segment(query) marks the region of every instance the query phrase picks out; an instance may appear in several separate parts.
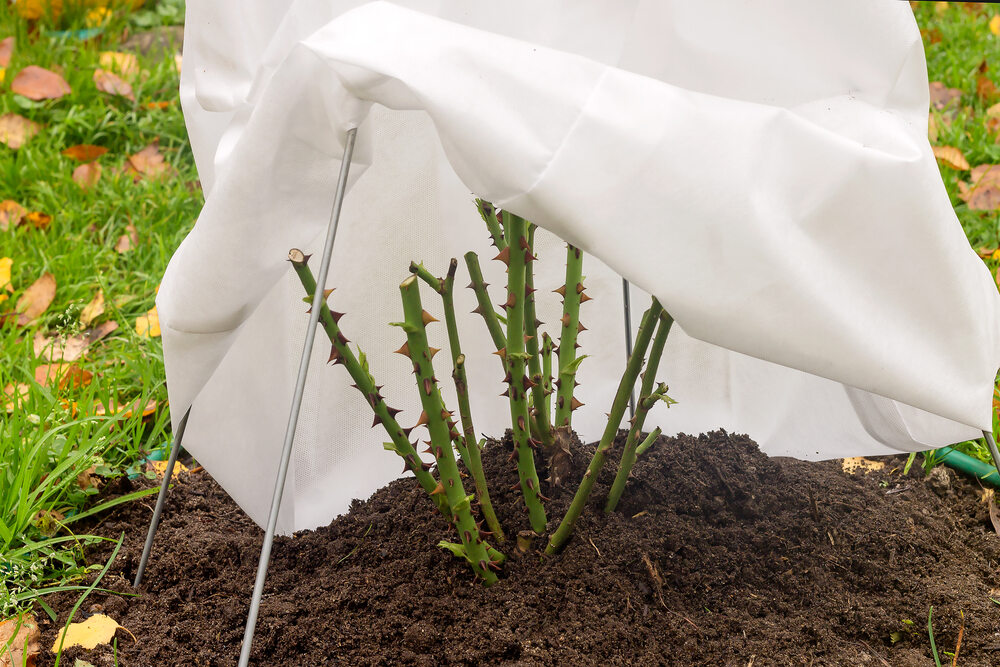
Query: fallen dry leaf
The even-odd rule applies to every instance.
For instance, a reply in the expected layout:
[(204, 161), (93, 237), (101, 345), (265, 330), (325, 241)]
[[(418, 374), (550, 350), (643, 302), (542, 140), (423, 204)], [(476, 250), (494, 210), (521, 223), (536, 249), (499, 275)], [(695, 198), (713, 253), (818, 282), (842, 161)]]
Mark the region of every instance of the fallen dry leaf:
[(92, 322), (105, 312), (105, 301), (103, 291), (100, 288), (93, 298), (82, 310), (80, 316), (80, 323), (85, 327), (90, 326)]
[(161, 333), (158, 317), (158, 313), (155, 305), (147, 314), (136, 319), (135, 328), (137, 334), (141, 337), (159, 337)]
[(966, 202), (971, 210), (991, 211), (1000, 209), (1000, 165), (993, 165), (988, 164), (977, 166), (970, 171), (970, 183), (958, 182), (959, 198)]
[(30, 392), (30, 386), (22, 383), (9, 384), (4, 388), (3, 393), (7, 400), (5, 404), (5, 411), (9, 414), (20, 408), (21, 403), (27, 398)]
[[(111, 414), (122, 419), (128, 419), (132, 417), (134, 412), (138, 407), (138, 400), (128, 404), (123, 410), (119, 404), (112, 402), (109, 407), (99, 401), (95, 401), (94, 408), (94, 416), (104, 416)], [(141, 417), (145, 419), (155, 414), (159, 406), (158, 402), (150, 398), (141, 411)]]
[(24, 615), (19, 618), (12, 618), (0, 621), (0, 667), (34, 667), (40, 650), (40, 634), (37, 623), (31, 615)]
[(966, 170), (970, 169), (970, 165), (961, 151), (955, 147), (949, 146), (933, 146), (933, 152), (936, 158), (952, 168), (959, 170)]
[(933, 107), (938, 110), (942, 110), (955, 100), (961, 99), (962, 91), (959, 89), (946, 87), (942, 82), (932, 82), (929, 84), (930, 94), (930, 100)]
[(106, 644), (111, 641), (120, 625), (114, 619), (102, 614), (94, 614), (82, 622), (72, 623), (67, 627), (60, 630), (51, 649), (53, 653), (59, 652), (60, 644), (65, 649), (75, 646), (79, 646), (86, 649), (96, 648), (100, 644)]
[(69, 388), (81, 388), (89, 385), (94, 377), (92, 372), (82, 369), (75, 364), (55, 363), (53, 364), (41, 364), (34, 370), (34, 378), (37, 383), (43, 386), (57, 386), (62, 390)]
[(53, 300), (56, 292), (56, 281), (54, 275), (50, 273), (45, 273), (28, 288), (20, 298), (17, 303), (15, 310), (18, 314), (18, 325), (27, 326), (45, 312)]
[(104, 147), (88, 144), (80, 144), (64, 149), (61, 154), (72, 159), (82, 162), (90, 162), (107, 153), (108, 149)]
[(26, 209), (16, 202), (11, 200), (0, 201), (0, 231), (6, 231), (11, 227), (17, 226), (27, 213)]
[(130, 251), (138, 244), (138, 236), (137, 231), (134, 225), (130, 224), (126, 228), (126, 234), (120, 236), (114, 248), (117, 253), (124, 253)]
[(999, 91), (994, 83), (987, 75), (989, 68), (986, 58), (978, 65), (977, 86), (977, 94), (984, 103), (989, 104), (997, 95)]
[(992, 34), (1000, 36), (1000, 14), (999, 14), (992, 17), (989, 23), (989, 28)]
[(885, 463), (880, 461), (876, 461), (859, 457), (851, 457), (842, 460), (842, 467), (843, 471), (849, 474), (853, 474), (858, 471), (866, 473), (884, 469)]
[(988, 506), (991, 522), (996, 533), (1000, 534), (1000, 511), (998, 511), (997, 505), (995, 499), (994, 494), (990, 494), (988, 498)]
[[(146, 468), (154, 473), (157, 479), (162, 479), (165, 474), (168, 461), (147, 461)], [(179, 461), (177, 461), (171, 475), (171, 479), (176, 480), (181, 473), (189, 473), (191, 470)]]
[(13, 150), (17, 150), (22, 146), (33, 136), (38, 133), (41, 127), (40, 125), (17, 114), (11, 113), (0, 115), (0, 143), (4, 143)]
[(118, 328), (118, 322), (110, 320), (80, 334), (66, 337), (47, 337), (41, 332), (37, 332), (33, 340), (33, 349), (36, 357), (49, 361), (75, 361), (81, 358), (90, 346), (103, 339)]
[(170, 101), (153, 101), (145, 103), (143, 106), (147, 109), (154, 110), (164, 110), (170, 107), (171, 103)]
[(165, 162), (158, 149), (158, 143), (154, 142), (134, 155), (129, 156), (125, 165), (125, 172), (133, 174), (135, 181), (143, 177), (154, 178), (172, 175), (172, 166)]
[(9, 64), (11, 59), (15, 42), (15, 38), (11, 36), (0, 41), (0, 67), (6, 68)]
[(103, 170), (100, 164), (96, 162), (90, 162), (78, 166), (73, 170), (72, 179), (83, 189), (88, 189), (96, 185), (100, 178)]
[(82, 490), (86, 490), (90, 488), (99, 488), (101, 484), (101, 480), (100, 476), (96, 475), (96, 470), (97, 466), (93, 465), (88, 469), (80, 473), (77, 477), (77, 484)]
[(20, 71), (11, 82), (10, 87), (11, 91), (35, 101), (60, 98), (72, 92), (70, 86), (62, 76), (50, 70), (31, 64)]
[(29, 213), (25, 216), (24, 221), (37, 229), (43, 230), (49, 227), (53, 218), (49, 215), (38, 211), (34, 211)]
[(135, 55), (131, 53), (105, 51), (100, 53), (99, 58), (100, 67), (106, 70), (111, 70), (116, 72), (127, 79), (132, 80), (140, 71), (138, 61)]
[(928, 138), (931, 143), (937, 142), (938, 137), (938, 131), (937, 122), (935, 117), (933, 113), (928, 113)]
[(130, 84), (112, 72), (99, 68), (93, 73), (93, 80), (98, 90), (107, 93), (124, 97), (130, 100), (135, 101), (134, 93)]
[(2, 257), (0, 260), (0, 303), (8, 299), (8, 294), (3, 293), (4, 291), (9, 292), (13, 292), (13, 287), (11, 281), (11, 273), (13, 261), (10, 257)]

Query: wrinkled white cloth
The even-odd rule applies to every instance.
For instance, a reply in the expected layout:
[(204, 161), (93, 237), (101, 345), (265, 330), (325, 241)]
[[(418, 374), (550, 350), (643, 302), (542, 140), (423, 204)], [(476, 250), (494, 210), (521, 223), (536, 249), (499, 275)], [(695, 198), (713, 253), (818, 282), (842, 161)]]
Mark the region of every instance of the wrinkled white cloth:
[[(1000, 360), (1000, 315), (996, 286), (961, 232), (926, 137), (928, 89), (921, 41), (910, 8), (897, 0), (715, 0), (512, 0), (488, 5), (460, 0), (402, 0), (394, 4), (353, 0), (189, 0), (181, 91), (189, 132), (207, 198), (198, 223), (171, 260), (158, 299), (174, 419), (193, 404), (185, 445), (258, 524), (266, 519), (307, 318), (300, 287), (285, 259), (290, 248), (319, 251), (328, 220), (347, 128), (361, 128), (329, 281), (347, 336), (361, 345), (405, 427), (420, 414), (407, 359), (390, 353), (400, 345), (398, 286), (412, 258), (443, 275), (449, 259), (475, 248), (494, 286), (504, 282), (471, 199), (478, 195), (539, 224), (539, 315), (556, 335), (560, 299), (548, 291), (562, 284), (563, 239), (583, 248), (589, 302), (582, 307), (584, 362), (574, 423), (585, 439), (598, 437), (624, 364), (621, 277), (631, 280), (635, 327), (651, 292), (677, 320), (658, 374), (679, 404), (655, 409), (648, 421), (671, 433), (723, 428), (748, 433), (770, 454), (812, 459), (926, 449), (973, 437), (990, 426), (993, 383)], [(327, 345), (317, 344), (278, 527), (281, 532), (316, 527), (401, 473), (401, 462), (379, 445), (384, 438), (342, 367), (326, 367)], [(478, 432), (498, 435), (507, 420), (499, 366), (469, 289), (457, 299)], [(426, 309), (440, 316), (440, 304), (425, 290)], [(447, 358), (441, 355), (439, 377), (451, 375)], [(446, 348), (444, 326), (431, 334)]]

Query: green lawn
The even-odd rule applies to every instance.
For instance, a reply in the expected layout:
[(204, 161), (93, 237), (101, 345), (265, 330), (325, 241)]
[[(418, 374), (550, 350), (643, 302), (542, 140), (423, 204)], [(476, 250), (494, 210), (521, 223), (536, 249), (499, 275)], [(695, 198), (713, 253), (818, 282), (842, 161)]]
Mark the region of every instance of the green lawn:
[[(144, 55), (122, 45), (137, 32), (181, 21), (182, 0), (161, 0), (136, 12), (116, 10), (105, 16), (70, 7), (60, 17), (26, 21), (6, 2), (0, 10), (0, 39), (14, 37), (14, 47), (0, 87), (0, 116), (14, 113), (42, 127), (16, 151), (0, 144), (0, 200), (12, 201), (31, 214), (20, 224), (2, 223), (6, 204), (0, 204), (0, 313), (0, 389), (4, 390), (0, 415), (0, 619), (33, 606), (36, 591), (53, 586), (79, 585), (88, 566), (82, 552), (90, 538), (74, 536), (72, 519), (91, 506), (96, 489), (87, 480), (141, 472), (141, 459), (170, 438), (161, 346), (157, 337), (141, 336), (136, 323), (152, 309), (157, 284), (169, 258), (197, 216), (203, 202), (177, 96), (178, 74), (172, 50)], [(1000, 93), (985, 82), (1000, 86), (1000, 38), (990, 28), (1000, 8), (926, 2), (913, 4), (925, 36), (930, 80), (961, 91), (949, 105), (933, 113), (937, 145), (955, 147), (972, 167), (1000, 162), (1000, 119), (991, 123), (988, 110), (1000, 102)], [(960, 182), (970, 183), (970, 170), (942, 165), (942, 173), (965, 230), (994, 272), (998, 268), (992, 252), (1000, 246), (1000, 211), (974, 210), (961, 197)], [(73, 92), (56, 99), (34, 101), (10, 90), (18, 74), (32, 64), (61, 74)], [(39, 370), (48, 361), (38, 356), (41, 341), (61, 337), (79, 346), (89, 331), (113, 322), (118, 327), (91, 345), (75, 360)], [(131, 85), (134, 99), (97, 90), (94, 71), (111, 67), (108, 55), (101, 64), (101, 52), (133, 53), (137, 71), (115, 71)], [(81, 163), (61, 152), (80, 143), (108, 149), (100, 158), (101, 174), (96, 184), (84, 190), (72, 177)], [(38, 280), (55, 282), (54, 298), (38, 317), (19, 325), (16, 310), (25, 308), (24, 295)], [(135, 178), (126, 165), (151, 166), (135, 155), (153, 144), (169, 168)], [(101, 293), (105, 310), (94, 318), (85, 308)], [(979, 443), (966, 443), (964, 451), (986, 457)], [(96, 28), (101, 34), (84, 41), (75, 32)], [(5, 266), (10, 265), (10, 289), (6, 289)]]

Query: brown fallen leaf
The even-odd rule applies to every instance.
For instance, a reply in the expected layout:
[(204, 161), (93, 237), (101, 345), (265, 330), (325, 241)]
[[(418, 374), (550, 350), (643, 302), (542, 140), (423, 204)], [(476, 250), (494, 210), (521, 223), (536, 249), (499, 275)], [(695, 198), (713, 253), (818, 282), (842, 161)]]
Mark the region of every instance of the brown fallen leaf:
[(976, 84), (977, 95), (981, 101), (987, 104), (991, 103), (997, 96), (999, 91), (991, 79), (987, 76), (988, 68), (987, 61), (984, 59), (978, 68), (978, 72)]
[(109, 94), (121, 96), (135, 102), (134, 94), (130, 84), (112, 72), (99, 68), (93, 73), (93, 80), (98, 90)]
[(938, 130), (937, 121), (933, 113), (928, 113), (928, 138), (931, 143), (937, 142), (938, 137)]
[(31, 389), (29, 385), (22, 383), (9, 384), (4, 388), (3, 393), (6, 399), (4, 409), (9, 414), (20, 408), (23, 401), (27, 399)]
[(154, 142), (134, 155), (129, 156), (124, 166), (125, 172), (133, 174), (133, 178), (137, 181), (144, 177), (153, 179), (168, 176), (173, 173), (173, 169), (164, 159), (158, 148), (158, 142)]
[(90, 326), (92, 322), (105, 312), (105, 301), (103, 291), (100, 288), (93, 298), (82, 310), (80, 316), (80, 323), (85, 327)]
[(34, 211), (27, 214), (24, 219), (25, 223), (29, 224), (36, 229), (43, 230), (48, 228), (53, 218), (49, 215), (38, 211)]
[(932, 82), (929, 84), (930, 96), (930, 100), (933, 107), (938, 110), (942, 110), (954, 101), (960, 99), (963, 92), (959, 89), (946, 87), (942, 82)]
[(56, 281), (54, 275), (50, 273), (45, 273), (24, 292), (18, 301), (14, 311), (18, 314), (18, 325), (25, 326), (31, 323), (44, 313), (52, 302), (56, 292)]
[(17, 114), (11, 113), (0, 115), (0, 143), (4, 143), (13, 150), (17, 150), (22, 146), (33, 136), (38, 133), (41, 127), (40, 125)]
[(107, 336), (118, 328), (118, 323), (112, 319), (80, 334), (66, 337), (47, 337), (43, 332), (37, 332), (33, 340), (33, 349), (36, 357), (49, 361), (76, 361), (84, 355), (89, 347)]
[(950, 146), (933, 146), (933, 153), (937, 159), (943, 162), (950, 167), (959, 170), (969, 170), (970, 166), (962, 152), (957, 148)]
[(35, 101), (60, 98), (72, 92), (70, 86), (62, 76), (50, 70), (31, 64), (20, 71), (11, 82), (10, 87), (11, 91)]
[(88, 189), (96, 185), (100, 178), (103, 170), (100, 164), (96, 162), (91, 162), (77, 166), (74, 170), (72, 176), (72, 180), (84, 190)]
[(0, 41), (0, 67), (6, 68), (9, 64), (11, 59), (15, 42), (15, 38), (11, 36)]
[(992, 211), (1000, 209), (1000, 165), (985, 164), (977, 166), (970, 171), (970, 183), (958, 182), (959, 198), (966, 202), (971, 210)]
[(4, 200), (0, 202), (0, 231), (6, 231), (12, 227), (16, 227), (27, 213), (26, 209), (16, 202), (12, 200)]
[[(104, 416), (112, 414), (123, 419), (128, 419), (132, 417), (134, 411), (138, 409), (138, 402), (134, 402), (130, 404), (123, 409), (118, 405), (113, 402), (109, 407), (99, 401), (95, 402), (94, 411), (94, 416)], [(144, 419), (151, 416), (155, 413), (159, 406), (158, 402), (154, 399), (150, 399), (141, 410), (141, 417)]]
[(134, 225), (128, 224), (126, 228), (126, 234), (120, 236), (114, 248), (116, 252), (123, 254), (133, 249), (138, 243), (138, 236), (137, 231)]
[(55, 363), (53, 364), (42, 364), (37, 367), (34, 372), (35, 381), (42, 386), (57, 386), (61, 391), (70, 388), (81, 388), (89, 385), (93, 378), (93, 373), (81, 368), (77, 364)]
[(40, 634), (36, 620), (30, 615), (25, 614), (18, 618), (11, 618), (0, 621), (0, 667), (35, 667), (40, 649)]
[(101, 68), (116, 72), (128, 80), (133, 80), (140, 72), (140, 68), (136, 56), (131, 53), (105, 51), (100, 53), (99, 58), (99, 64)]
[(101, 480), (100, 476), (96, 475), (96, 470), (97, 466), (94, 465), (82, 472), (77, 477), (77, 486), (83, 490), (86, 490), (90, 488), (99, 488), (101, 484)]
[(64, 149), (61, 154), (72, 159), (82, 162), (90, 162), (107, 153), (108, 149), (104, 147), (90, 144), (80, 144)]

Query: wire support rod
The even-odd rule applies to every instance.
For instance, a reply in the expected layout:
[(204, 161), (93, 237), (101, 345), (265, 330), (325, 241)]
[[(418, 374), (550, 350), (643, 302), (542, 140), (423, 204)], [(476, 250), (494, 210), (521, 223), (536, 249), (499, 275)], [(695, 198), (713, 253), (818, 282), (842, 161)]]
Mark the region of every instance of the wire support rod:
[(317, 276), (316, 289), (306, 334), (288, 422), (263, 544), (257, 570), (256, 579), (246, 624), (238, 667), (248, 667), (252, 643), (275, 534), (277, 520), (289, 464), (311, 356), (321, 309), (318, 305), (322, 302), (340, 215), (347, 185), (347, 181), (356, 138), (357, 128), (353, 128), (346, 133), (346, 143), (320, 266)]
[(999, 476), (1000, 474), (1000, 452), (998, 452), (997, 444), (991, 431), (984, 430), (982, 432), (991, 454), (993, 461)]
[[(628, 280), (624, 278), (622, 279), (623, 293), (624, 327), (625, 331), (625, 348), (626, 352), (625, 357), (626, 366), (631, 358), (633, 349), (633, 341), (631, 329), (630, 287)], [(630, 418), (634, 418), (635, 414), (635, 392), (633, 387), (630, 394), (629, 403)]]
[(180, 420), (177, 431), (174, 437), (165, 471), (158, 495), (154, 511), (133, 585), (136, 589), (140, 586), (150, 555), (155, 535), (159, 525), (167, 493), (184, 436), (191, 410), (190, 406)]

